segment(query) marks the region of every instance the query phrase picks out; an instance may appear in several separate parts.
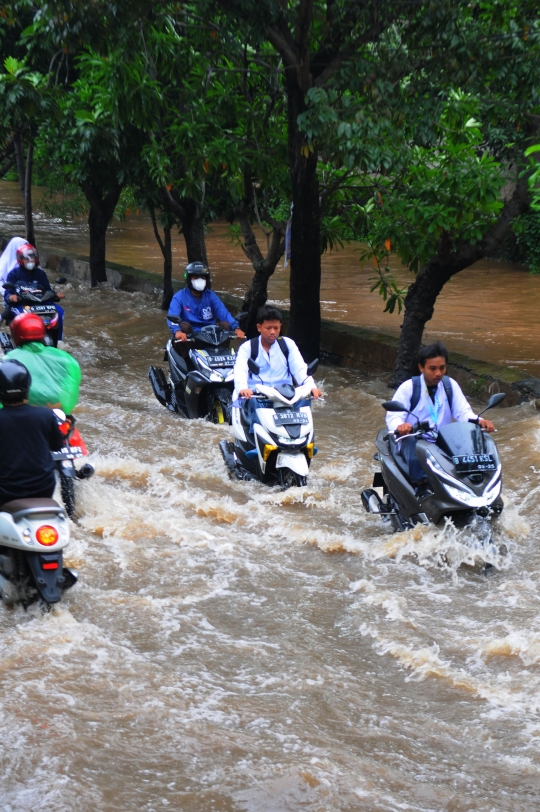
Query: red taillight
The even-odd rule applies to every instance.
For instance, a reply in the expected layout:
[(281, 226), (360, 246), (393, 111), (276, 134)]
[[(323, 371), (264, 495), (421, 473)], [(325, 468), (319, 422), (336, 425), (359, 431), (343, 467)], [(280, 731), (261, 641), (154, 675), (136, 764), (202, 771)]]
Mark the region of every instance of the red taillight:
[(54, 570), (58, 569), (58, 563), (59, 562), (56, 561), (52, 562), (46, 562), (42, 563), (42, 569), (45, 570)]
[(58, 532), (53, 526), (45, 525), (38, 528), (36, 532), (36, 538), (39, 543), (44, 546), (52, 546), (57, 542), (59, 537)]
[(63, 435), (67, 436), (68, 433), (71, 427), (71, 425), (69, 421), (65, 421), (60, 424), (59, 423), (59, 428)]

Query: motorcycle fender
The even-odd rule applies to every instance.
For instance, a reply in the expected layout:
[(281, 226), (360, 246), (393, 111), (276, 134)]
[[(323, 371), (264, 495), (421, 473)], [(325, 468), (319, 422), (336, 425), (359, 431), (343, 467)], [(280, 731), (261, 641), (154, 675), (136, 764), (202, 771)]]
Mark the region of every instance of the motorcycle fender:
[(57, 461), (57, 467), (58, 471), (62, 473), (65, 477), (74, 478), (76, 475), (76, 470), (72, 459), (67, 459), (65, 460)]
[[(27, 562), (31, 571), (37, 588), (42, 598), (48, 603), (55, 603), (60, 601), (65, 578), (63, 572), (63, 562), (62, 551), (60, 550), (53, 554), (49, 554), (40, 552), (30, 552), (26, 553)], [(54, 560), (57, 565), (57, 569), (43, 569), (44, 562)]]
[(288, 468), (300, 476), (307, 476), (309, 472), (309, 468), (305, 454), (301, 453), (292, 454), (285, 452), (279, 452), (276, 461), (276, 468)]
[(194, 391), (196, 387), (207, 386), (211, 381), (206, 377), (202, 375), (199, 371), (191, 371), (188, 375), (186, 379), (186, 392)]

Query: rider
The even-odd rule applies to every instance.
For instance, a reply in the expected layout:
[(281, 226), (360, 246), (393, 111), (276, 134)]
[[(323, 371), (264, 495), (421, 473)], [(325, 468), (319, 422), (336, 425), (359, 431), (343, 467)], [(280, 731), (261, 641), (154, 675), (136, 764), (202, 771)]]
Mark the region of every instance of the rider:
[[(401, 412), (387, 412), (386, 421), (388, 429), (401, 437), (411, 433), (413, 426), (407, 419), (412, 414), (419, 422), (427, 421), (431, 427), (438, 429), (454, 421), (465, 422), (471, 419), (477, 419), (457, 382), (446, 375), (448, 358), (448, 350), (444, 344), (438, 341), (420, 349), (418, 356), (418, 367), (421, 374), (402, 383), (396, 391), (393, 399), (402, 403), (410, 410)], [(400, 452), (408, 464), (410, 480), (415, 488), (418, 498), (422, 499), (431, 494), (425, 473), (416, 455), (417, 438), (412, 437), (400, 443)], [(494, 424), (490, 421), (480, 417), (477, 423), (488, 432), (494, 431)], [(434, 443), (435, 439), (430, 433), (421, 438)]]
[(168, 321), (168, 325), (173, 335), (176, 340), (185, 341), (192, 332), (199, 332), (205, 325), (217, 324), (224, 329), (228, 330), (232, 328), (239, 338), (245, 338), (245, 334), (240, 328), (238, 323), (218, 297), (210, 288), (210, 269), (202, 262), (196, 261), (188, 264), (185, 269), (184, 278), (186, 282), (186, 287), (175, 294), (170, 305), (168, 315), (180, 319), (180, 325)]
[[(17, 303), (19, 295), (23, 299), (25, 293), (42, 294), (46, 291), (52, 291), (47, 275), (39, 265), (39, 255), (35, 247), (29, 243), (25, 243), (18, 248), (16, 254), (18, 265), (8, 273), (5, 284), (14, 287), (10, 289), (6, 288), (4, 292), (4, 298), (8, 307)], [(58, 314), (58, 339), (62, 339), (63, 331), (63, 320), (64, 310), (59, 305), (55, 304)], [(65, 298), (62, 292), (54, 294), (57, 299)], [(4, 318), (8, 315), (4, 313)]]
[(8, 352), (7, 359), (20, 361), (29, 370), (32, 380), (28, 400), (31, 405), (61, 409), (69, 415), (78, 402), (81, 371), (78, 361), (66, 351), (44, 344), (46, 329), (43, 321), (36, 313), (24, 312), (14, 318), (10, 325), (11, 339), (16, 348)]
[(54, 413), (48, 408), (30, 406), (27, 401), (31, 378), (27, 368), (17, 360), (6, 360), (0, 367), (0, 401), (4, 407), (0, 411), (0, 446), (2, 450), (2, 466), (0, 466), (0, 505), (15, 499), (34, 498), (52, 498), (55, 486), (55, 465), (50, 451), (61, 451), (65, 439), (59, 429)]
[[(293, 380), (310, 385), (311, 392), (314, 398), (319, 398), (322, 394), (321, 390), (317, 387), (312, 377), (307, 375), (307, 367), (295, 342), (289, 338), (280, 337), (282, 322), (282, 312), (274, 305), (265, 305), (258, 310), (256, 320), (259, 337), (243, 343), (239, 348), (234, 369), (234, 387), (233, 402), (239, 396), (250, 400), (254, 394), (253, 387), (259, 383), (271, 386), (282, 384), (293, 384)], [(248, 361), (251, 356), (259, 366), (260, 371), (258, 376), (253, 376), (248, 367)]]

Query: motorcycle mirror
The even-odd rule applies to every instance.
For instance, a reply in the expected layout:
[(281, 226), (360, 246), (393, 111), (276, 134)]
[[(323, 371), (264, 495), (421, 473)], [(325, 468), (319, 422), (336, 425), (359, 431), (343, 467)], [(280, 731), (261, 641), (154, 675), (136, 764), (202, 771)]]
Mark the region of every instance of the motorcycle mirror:
[(248, 367), (250, 372), (254, 375), (258, 376), (260, 372), (260, 367), (252, 358), (248, 358)]
[(505, 393), (497, 393), (492, 395), (489, 399), (487, 404), (484, 410), (477, 415), (479, 416), (486, 411), (496, 406), (500, 403), (505, 399), (506, 395)]
[(314, 374), (318, 367), (319, 363), (319, 359), (317, 358), (308, 364), (307, 369), (308, 376), (310, 376)]
[(4, 289), (9, 290), (14, 290), (15, 288), (14, 284), (6, 282), (4, 282), (3, 285)]
[(176, 324), (180, 324), (180, 320), (179, 318), (175, 316), (167, 315), (167, 318), (171, 323)]
[(56, 284), (62, 284), (62, 285), (67, 283), (67, 278), (63, 276), (60, 276), (55, 280)]
[(402, 403), (398, 401), (393, 400), (391, 401), (387, 401), (382, 403), (382, 407), (387, 411), (394, 412), (403, 412), (401, 411), (407, 412), (407, 407), (402, 404)]

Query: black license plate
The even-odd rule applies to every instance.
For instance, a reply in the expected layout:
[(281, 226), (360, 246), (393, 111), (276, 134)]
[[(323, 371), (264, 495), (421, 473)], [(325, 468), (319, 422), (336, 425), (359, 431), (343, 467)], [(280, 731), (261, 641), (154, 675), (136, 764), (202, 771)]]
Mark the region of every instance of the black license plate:
[(236, 360), (235, 356), (231, 355), (223, 355), (221, 356), (211, 356), (206, 359), (211, 367), (222, 367), (233, 366)]
[(493, 455), (489, 454), (473, 454), (469, 455), (465, 455), (453, 456), (452, 459), (457, 471), (485, 471), (496, 470), (497, 466)]
[(284, 412), (280, 413), (274, 414), (274, 421), (276, 426), (287, 425), (293, 425), (308, 424), (309, 420), (307, 414), (298, 412)]
[(37, 314), (44, 315), (52, 315), (56, 314), (56, 309), (54, 306), (46, 305), (34, 305), (30, 307), (30, 311)]

